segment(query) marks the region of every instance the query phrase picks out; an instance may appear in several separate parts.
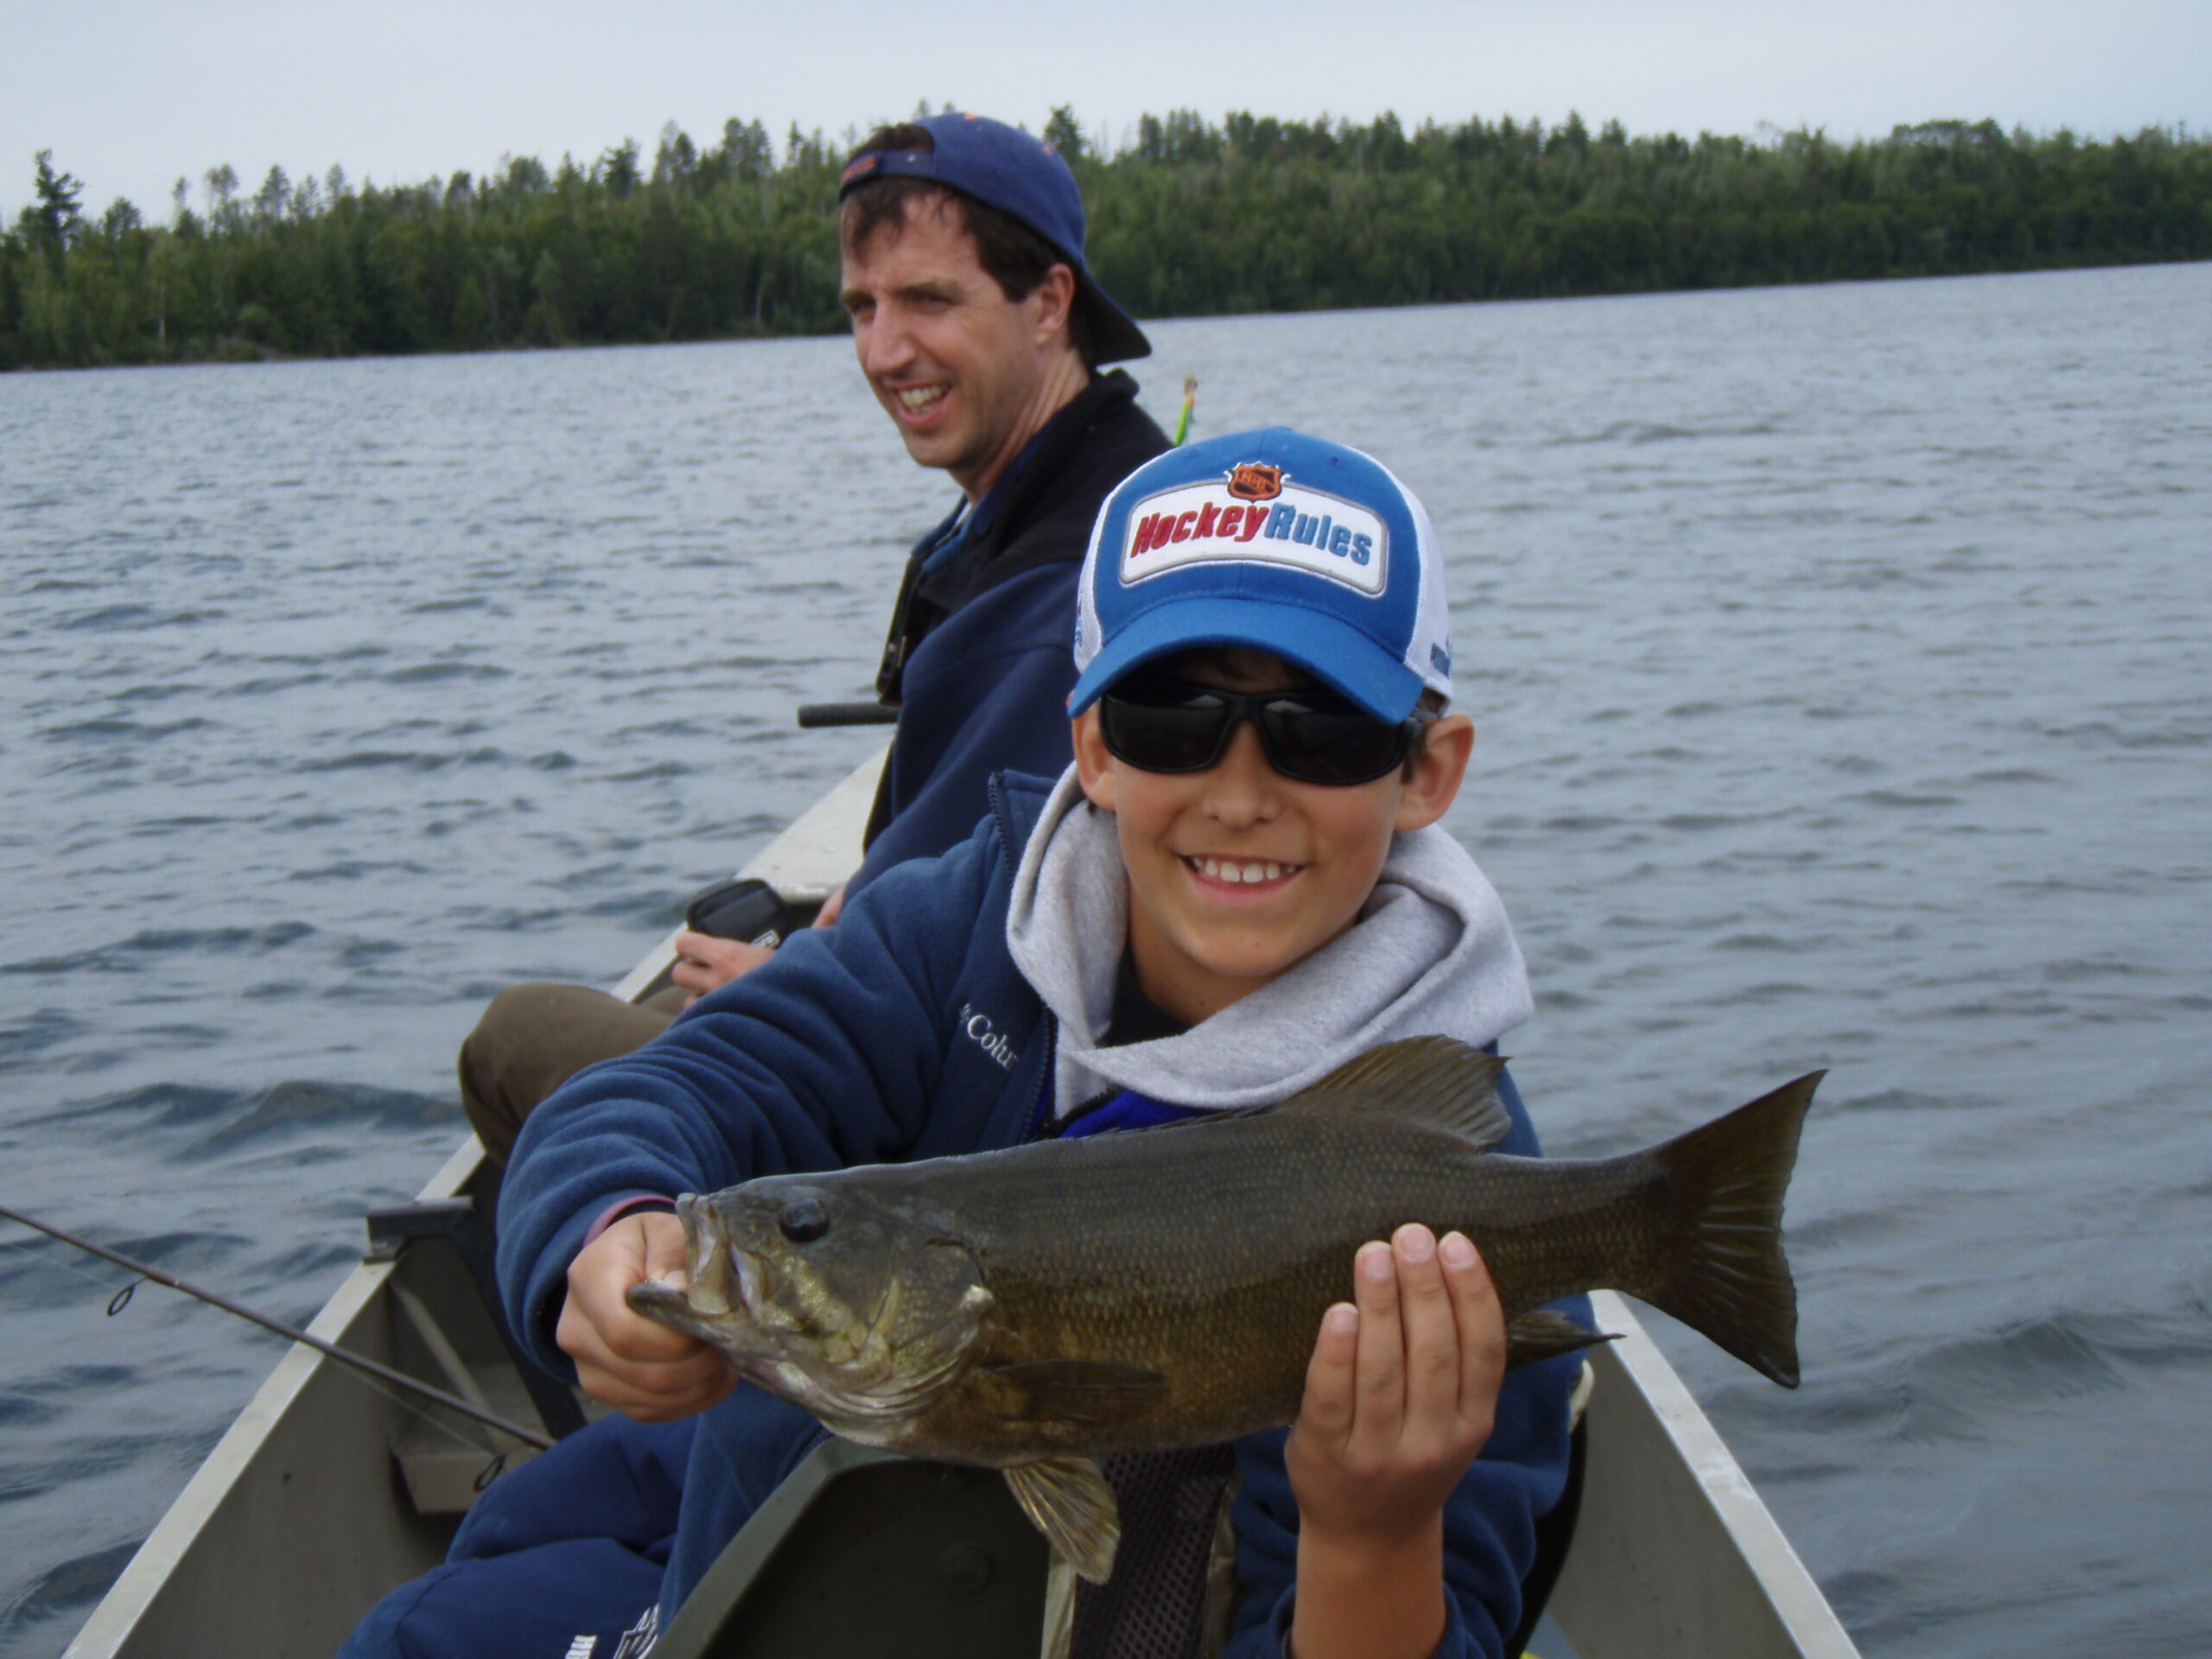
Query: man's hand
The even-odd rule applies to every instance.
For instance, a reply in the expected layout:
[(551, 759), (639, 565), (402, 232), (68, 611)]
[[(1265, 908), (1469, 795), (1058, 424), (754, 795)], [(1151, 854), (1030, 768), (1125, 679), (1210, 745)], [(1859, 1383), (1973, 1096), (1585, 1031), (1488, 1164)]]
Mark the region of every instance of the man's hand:
[(1507, 1345), (1497, 1294), (1471, 1243), (1455, 1231), (1439, 1244), (1427, 1228), (1414, 1224), (1361, 1248), (1354, 1259), (1355, 1305), (1338, 1304), (1325, 1313), (1308, 1369), (1306, 1393), (1284, 1455), (1300, 1512), (1299, 1590), (1290, 1646), (1298, 1659), (1325, 1659), (1338, 1653), (1428, 1655), (1443, 1635), (1442, 1505), (1490, 1436)]
[(692, 993), (690, 1001), (755, 969), (773, 957), (772, 950), (745, 942), (722, 938), (686, 929), (678, 932), (675, 945), (679, 957), (671, 972), (673, 982)]
[(823, 928), (834, 925), (842, 912), (847, 883), (841, 885), (829, 895), (811, 924), (812, 927)]
[(575, 1363), (584, 1390), (639, 1421), (658, 1422), (693, 1414), (715, 1403), (734, 1388), (737, 1376), (721, 1355), (701, 1342), (642, 1317), (630, 1308), (624, 1296), (628, 1286), (656, 1278), (682, 1280), (687, 1262), (683, 1230), (676, 1217), (663, 1211), (623, 1216), (577, 1255), (568, 1273), (569, 1291), (556, 1327), (556, 1343)]

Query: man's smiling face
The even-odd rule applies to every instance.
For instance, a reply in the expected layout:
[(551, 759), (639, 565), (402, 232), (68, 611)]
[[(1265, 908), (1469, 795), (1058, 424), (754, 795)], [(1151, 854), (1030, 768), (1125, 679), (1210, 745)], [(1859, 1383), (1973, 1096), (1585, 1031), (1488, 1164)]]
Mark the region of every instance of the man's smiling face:
[(1066, 266), (1054, 266), (1030, 296), (1011, 301), (981, 262), (961, 208), (948, 196), (910, 200), (902, 225), (886, 226), (842, 255), (842, 293), (862, 371), (917, 464), (948, 470), (972, 499), (979, 498), (1066, 395), (1056, 379), (1075, 283)]
[[(1090, 802), (1116, 814), (1121, 852), (1129, 878), (1129, 944), (1141, 987), (1157, 1005), (1185, 1021), (1202, 1020), (1279, 976), (1351, 928), (1370, 897), (1398, 830), (1421, 828), (1443, 817), (1464, 774), (1474, 734), (1465, 715), (1450, 715), (1433, 724), (1408, 776), (1398, 769), (1362, 785), (1311, 785), (1282, 777), (1269, 765), (1253, 726), (1240, 722), (1217, 764), (1200, 772), (1159, 773), (1135, 768), (1106, 750), (1094, 704), (1076, 719), (1074, 739), (1079, 779)], [(1174, 667), (1177, 677), (1240, 693), (1288, 690), (1313, 683), (1279, 658), (1260, 651), (1232, 649), (1197, 652)]]

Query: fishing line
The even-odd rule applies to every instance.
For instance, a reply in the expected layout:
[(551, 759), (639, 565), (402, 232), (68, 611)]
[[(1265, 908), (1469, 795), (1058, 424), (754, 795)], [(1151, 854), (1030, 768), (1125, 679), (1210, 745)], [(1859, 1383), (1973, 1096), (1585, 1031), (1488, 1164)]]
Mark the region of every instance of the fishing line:
[[(173, 1274), (0, 1205), (0, 1216), (127, 1269), (139, 1277), (114, 1295), (109, 1306), (110, 1315), (122, 1312), (139, 1282), (150, 1281), (202, 1301), (312, 1349), (369, 1378), (379, 1378), (541, 1450), (550, 1447), (550, 1439), (448, 1392), (361, 1355), (356, 1354)], [(486, 1449), (458, 1436), (478, 1451)], [(429, 1421), (437, 1421), (410, 1406)]]
[[(110, 1291), (112, 1281), (94, 1274), (68, 1259), (43, 1253), (28, 1239), (0, 1239), (0, 1247), (18, 1250), (42, 1266), (55, 1268), (83, 1279), (103, 1292)], [(133, 1280), (128, 1287), (133, 1289), (143, 1280)]]
[(508, 1454), (467, 1434), (449, 1422), (437, 1417), (410, 1399), (365, 1372), (352, 1372), (355, 1381), (473, 1452), (482, 1454), (490, 1459), (474, 1479), (474, 1490), (481, 1492), (499, 1473), (504, 1472)]
[[(358, 1382), (469, 1451), (486, 1454), (488, 1460), (474, 1478), (472, 1488), (480, 1493), (505, 1471), (508, 1454), (466, 1434), (448, 1421), (436, 1416), (403, 1393), (390, 1387), (361, 1370), (350, 1372)], [(20, 1250), (44, 1266), (59, 1268), (105, 1291), (109, 1282), (66, 1258), (44, 1254), (25, 1239), (0, 1239), (0, 1247)], [(105, 1308), (111, 1318), (125, 1310), (138, 1286), (149, 1281), (143, 1276), (133, 1279), (112, 1296)], [(518, 1426), (507, 1432), (523, 1433)]]

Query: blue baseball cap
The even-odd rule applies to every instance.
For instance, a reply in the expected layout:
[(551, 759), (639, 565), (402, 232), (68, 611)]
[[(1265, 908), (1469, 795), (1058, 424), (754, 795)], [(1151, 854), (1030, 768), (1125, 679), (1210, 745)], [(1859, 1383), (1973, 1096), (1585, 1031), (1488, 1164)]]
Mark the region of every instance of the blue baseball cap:
[(1067, 162), (1047, 143), (988, 117), (948, 113), (912, 122), (931, 135), (932, 149), (872, 150), (853, 156), (841, 176), (839, 199), (878, 177), (905, 176), (931, 181), (976, 200), (1015, 219), (1041, 237), (1071, 265), (1090, 320), (1096, 359), (1103, 364), (1149, 356), (1152, 345), (1133, 321), (1097, 284), (1084, 260), (1086, 219), (1079, 189)]
[(1410, 715), (1425, 689), (1452, 697), (1448, 610), (1441, 557), (1426, 509), (1388, 469), (1363, 453), (1281, 427), (1217, 437), (1167, 452), (1135, 471), (1109, 495), (1095, 524), (1079, 583), (1075, 654), (1078, 679), (1068, 702), (1071, 715), (1080, 713), (1116, 680), (1147, 662), (1195, 646), (1246, 646), (1268, 652), (1313, 675), (1381, 720), (1395, 722)]

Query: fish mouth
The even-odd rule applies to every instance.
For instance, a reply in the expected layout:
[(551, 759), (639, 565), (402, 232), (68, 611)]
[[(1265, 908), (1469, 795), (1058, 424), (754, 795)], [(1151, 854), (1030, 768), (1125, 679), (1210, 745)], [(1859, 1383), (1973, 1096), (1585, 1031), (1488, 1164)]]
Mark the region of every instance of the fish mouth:
[(677, 1199), (677, 1214), (686, 1232), (688, 1251), (686, 1297), (696, 1313), (712, 1318), (740, 1317), (756, 1324), (765, 1297), (761, 1264), (754, 1254), (738, 1246), (728, 1234), (710, 1198), (688, 1193)]
[(698, 1195), (687, 1193), (678, 1198), (675, 1211), (685, 1232), (687, 1249), (685, 1298), (695, 1313), (711, 1317), (730, 1313), (728, 1274), (725, 1264), (725, 1236), (710, 1202)]
[(721, 1255), (729, 1267), (724, 1276), (725, 1287), (734, 1291), (734, 1311), (758, 1325), (758, 1311), (763, 1304), (764, 1293), (760, 1262), (751, 1252), (742, 1251), (733, 1244), (725, 1249)]

